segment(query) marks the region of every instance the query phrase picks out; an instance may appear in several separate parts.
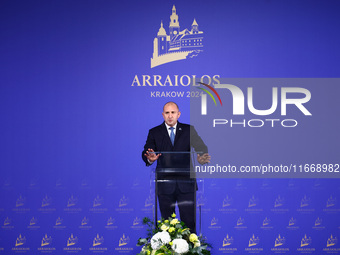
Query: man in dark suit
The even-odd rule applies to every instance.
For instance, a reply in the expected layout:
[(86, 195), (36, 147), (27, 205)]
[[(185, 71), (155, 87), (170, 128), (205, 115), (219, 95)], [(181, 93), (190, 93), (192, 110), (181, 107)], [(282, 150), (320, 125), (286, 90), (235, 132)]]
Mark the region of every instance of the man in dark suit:
[(201, 165), (210, 162), (210, 157), (207, 151), (207, 147), (197, 133), (193, 126), (177, 122), (181, 114), (176, 103), (172, 102), (167, 102), (163, 108), (163, 114), (164, 122), (160, 125), (150, 129), (144, 149), (142, 153), (142, 157), (147, 166), (152, 165), (157, 160), (157, 166), (156, 170), (157, 178), (157, 190), (160, 210), (162, 217), (166, 219), (172, 215), (175, 211), (175, 205), (178, 205), (181, 220), (194, 232), (196, 232), (195, 219), (195, 199), (197, 187), (196, 180), (190, 177), (191, 156), (190, 152), (193, 147), (196, 152), (200, 152), (196, 158)]

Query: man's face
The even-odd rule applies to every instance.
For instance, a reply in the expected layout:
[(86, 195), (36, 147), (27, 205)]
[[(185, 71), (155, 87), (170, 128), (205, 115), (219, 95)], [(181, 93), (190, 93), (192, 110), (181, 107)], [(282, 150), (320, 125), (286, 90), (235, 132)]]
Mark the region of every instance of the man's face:
[(175, 104), (169, 103), (164, 106), (163, 113), (162, 113), (165, 123), (170, 126), (174, 126), (177, 122), (177, 121), (181, 114), (179, 111), (179, 110)]

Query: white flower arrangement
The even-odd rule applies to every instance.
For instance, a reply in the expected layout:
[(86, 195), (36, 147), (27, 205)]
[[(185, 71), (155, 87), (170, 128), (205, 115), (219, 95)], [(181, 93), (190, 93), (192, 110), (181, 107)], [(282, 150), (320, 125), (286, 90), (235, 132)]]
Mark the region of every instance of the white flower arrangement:
[(149, 218), (144, 218), (143, 223), (149, 226), (148, 233), (148, 238), (140, 238), (137, 245), (143, 246), (139, 255), (156, 255), (160, 254), (165, 255), (210, 255), (210, 251), (207, 249), (208, 245), (202, 237), (198, 237), (195, 233), (191, 233), (189, 229), (185, 227), (185, 224), (177, 219), (175, 214), (171, 214), (173, 215), (168, 219), (159, 221), (156, 227), (154, 227), (152, 222)]
[(154, 235), (151, 239), (151, 246), (153, 250), (157, 250), (162, 246), (168, 244), (171, 240), (169, 233), (165, 231), (161, 232), (159, 232)]

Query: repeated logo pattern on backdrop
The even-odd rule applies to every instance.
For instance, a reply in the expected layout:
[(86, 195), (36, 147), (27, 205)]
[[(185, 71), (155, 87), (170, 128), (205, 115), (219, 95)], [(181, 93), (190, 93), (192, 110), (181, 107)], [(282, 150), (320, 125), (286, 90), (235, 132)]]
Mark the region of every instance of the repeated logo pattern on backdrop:
[[(235, 253), (286, 254), (311, 254), (315, 253), (333, 254), (339, 252), (338, 241), (340, 228), (338, 219), (340, 211), (338, 200), (334, 193), (339, 189), (335, 181), (323, 180), (286, 180), (267, 179), (219, 180), (209, 179), (204, 182), (205, 192), (200, 191), (197, 202), (198, 210), (202, 215), (202, 232), (214, 246), (215, 254), (224, 253), (231, 254)], [(86, 192), (78, 191), (79, 196), (72, 195), (64, 196), (71, 187), (60, 190), (55, 185), (53, 197), (46, 194), (40, 201), (33, 202), (37, 190), (30, 190), (24, 195), (13, 196), (9, 194), (18, 188), (14, 180), (9, 187), (2, 185), (2, 193), (8, 194), (8, 202), (2, 204), (1, 230), (2, 236), (6, 235), (11, 237), (10, 242), (1, 244), (0, 251), (34, 254), (55, 253), (110, 253), (114, 252), (121, 253), (135, 254), (139, 248), (135, 246), (137, 239), (145, 234), (145, 228), (142, 223), (142, 218), (146, 216), (152, 217), (151, 205), (154, 198), (147, 195), (150, 191), (148, 187), (139, 187), (138, 191), (145, 194), (143, 205), (133, 197), (136, 187), (132, 186), (124, 191), (132, 197), (126, 195), (116, 198), (114, 204), (110, 205), (104, 197), (115, 197), (106, 186), (101, 195), (88, 196)]]

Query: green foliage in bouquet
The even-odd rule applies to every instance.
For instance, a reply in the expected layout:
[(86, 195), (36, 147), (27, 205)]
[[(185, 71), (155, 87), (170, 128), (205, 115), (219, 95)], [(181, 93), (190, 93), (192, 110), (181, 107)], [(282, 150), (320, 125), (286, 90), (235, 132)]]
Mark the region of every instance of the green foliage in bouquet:
[(182, 222), (177, 219), (175, 214), (172, 214), (172, 216), (165, 220), (163, 219), (158, 222), (157, 226), (155, 228), (152, 221), (148, 218), (143, 218), (143, 223), (148, 226), (147, 233), (147, 238), (139, 238), (137, 245), (142, 247), (141, 252), (137, 255), (181, 255), (179, 254), (188, 255), (210, 255), (210, 251), (206, 248), (210, 247), (210, 245), (206, 243), (202, 236), (199, 237), (195, 234), (190, 232), (190, 229), (185, 226), (184, 222)]

